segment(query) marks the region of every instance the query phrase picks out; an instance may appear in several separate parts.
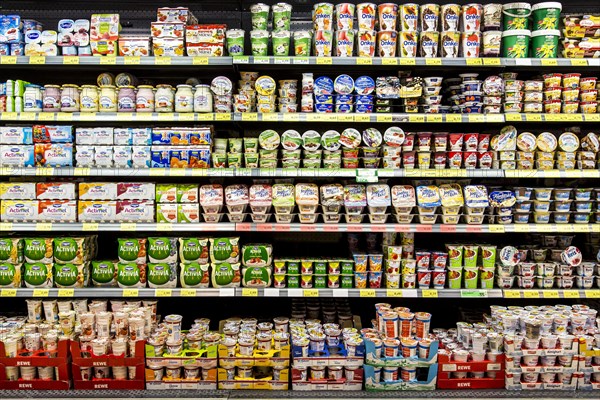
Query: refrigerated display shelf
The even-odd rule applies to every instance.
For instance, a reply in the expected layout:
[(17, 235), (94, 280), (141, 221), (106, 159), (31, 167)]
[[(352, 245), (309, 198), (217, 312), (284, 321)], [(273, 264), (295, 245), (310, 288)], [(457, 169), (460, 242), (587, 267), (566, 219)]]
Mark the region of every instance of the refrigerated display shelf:
[[(103, 390), (101, 398), (152, 398), (165, 399), (186, 398), (209, 399), (295, 399), (314, 400), (323, 398), (336, 399), (352, 399), (375, 400), (383, 398), (399, 398), (398, 392), (334, 391), (305, 392), (301, 391), (230, 390), (155, 390), (145, 391), (123, 390)], [(402, 392), (402, 399), (407, 400), (425, 398), (448, 399), (461, 399), (470, 398), (483, 400), (500, 398), (505, 399), (536, 399), (540, 400), (551, 399), (597, 399), (597, 391), (579, 391), (535, 390), (509, 391), (500, 389), (491, 390), (482, 389), (480, 390), (450, 390), (418, 391)], [(42, 400), (48, 398), (99, 398), (98, 391), (82, 390), (56, 391), (13, 391), (1, 390), (0, 395), (3, 399), (16, 398), (36, 398)]]
[(600, 114), (480, 114), (433, 114), (411, 113), (375, 113), (367, 114), (345, 113), (173, 113), (169, 112), (165, 113), (95, 112), (77, 112), (73, 113), (59, 112), (2, 112), (0, 116), (0, 121), (15, 122), (119, 122), (123, 123), (132, 122), (224, 122), (228, 121), (241, 122), (320, 122), (343, 123), (488, 123), (521, 122), (577, 122), (581, 123), (600, 122)]
[(365, 169), (316, 169), (302, 168), (298, 169), (290, 168), (222, 168), (200, 169), (166, 168), (104, 168), (70, 167), (59, 168), (45, 167), (0, 167), (0, 176), (43, 176), (66, 177), (79, 176), (102, 177), (122, 177), (126, 178), (143, 177), (216, 177), (220, 178), (235, 177), (266, 177), (337, 178), (349, 178), (356, 177), (357, 181), (370, 182), (375, 182), (380, 178), (526, 178), (568, 178), (595, 179), (600, 178), (600, 170), (511, 170), (489, 169)]
[(467, 299), (478, 298), (535, 299), (600, 299), (600, 288), (588, 289), (442, 289), (320, 289), (264, 288), (177, 288), (169, 289), (133, 288), (127, 289), (115, 288), (5, 288), (0, 290), (0, 297), (7, 298), (13, 297), (26, 298), (37, 297), (59, 298), (72, 297), (108, 297), (112, 298), (131, 297), (151, 298), (228, 297), (281, 297), (294, 298), (309, 297), (332, 298), (463, 298)]
[(101, 66), (105, 68), (111, 65), (120, 66), (159, 66), (163, 67), (198, 66), (205, 65), (212, 66), (255, 65), (278, 65), (288, 68), (294, 66), (300, 68), (307, 65), (331, 66), (408, 66), (431, 67), (484, 67), (488, 68), (509, 67), (534, 67), (538, 68), (565, 67), (583, 68), (587, 67), (600, 66), (600, 60), (592, 58), (573, 58), (542, 59), (528, 58), (521, 59), (507, 58), (427, 58), (419, 57), (415, 58), (345, 57), (330, 57), (260, 56), (210, 57), (191, 57), (117, 56), (113, 57), (107, 56), (98, 57), (82, 56), (0, 56), (0, 65), (7, 67), (12, 65), (25, 66), (31, 65), (39, 68), (42, 65), (55, 66), (59, 65), (82, 66)]
[(445, 224), (428, 225), (424, 224), (395, 224), (391, 223), (383, 224), (348, 224), (344, 223), (334, 224), (317, 223), (311, 224), (292, 223), (288, 224), (280, 223), (188, 223), (175, 224), (163, 223), (138, 223), (132, 222), (110, 223), (63, 223), (41, 222), (22, 223), (0, 222), (0, 232), (61, 232), (65, 231), (84, 232), (191, 232), (199, 231), (206, 232), (278, 232), (333, 233), (354, 232), (359, 233), (376, 232), (454, 233), (473, 233), (477, 234), (492, 233), (496, 234), (501, 233), (596, 233), (600, 232), (600, 224), (535, 224), (477, 225), (459, 224), (455, 225)]

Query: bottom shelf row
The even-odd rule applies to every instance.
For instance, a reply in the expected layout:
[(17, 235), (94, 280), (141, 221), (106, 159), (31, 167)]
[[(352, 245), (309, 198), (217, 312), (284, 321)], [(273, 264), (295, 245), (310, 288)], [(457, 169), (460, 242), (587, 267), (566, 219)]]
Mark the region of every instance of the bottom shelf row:
[(174, 314), (159, 317), (157, 300), (31, 300), (27, 301), (27, 316), (0, 316), (0, 390), (101, 390), (172, 390), (176, 389), (223, 390), (252, 389), (310, 391), (390, 391), (456, 389), (555, 390), (600, 390), (600, 320), (597, 309), (587, 305), (493, 306), (485, 313), (471, 309), (462, 309), (462, 319), (445, 328), (433, 328), (431, 313), (377, 302), (371, 322), (361, 320), (347, 299), (323, 302), (317, 299), (294, 299), (286, 317), (253, 318), (231, 317), (217, 321)]

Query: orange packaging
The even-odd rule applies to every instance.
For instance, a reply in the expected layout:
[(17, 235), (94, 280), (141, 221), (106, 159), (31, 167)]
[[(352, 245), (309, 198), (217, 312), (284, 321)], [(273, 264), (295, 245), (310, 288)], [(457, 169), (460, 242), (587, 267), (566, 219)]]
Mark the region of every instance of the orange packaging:
[(398, 312), (399, 322), (399, 327), (400, 337), (404, 337), (403, 338), (412, 336), (413, 324), (414, 314), (407, 312)]

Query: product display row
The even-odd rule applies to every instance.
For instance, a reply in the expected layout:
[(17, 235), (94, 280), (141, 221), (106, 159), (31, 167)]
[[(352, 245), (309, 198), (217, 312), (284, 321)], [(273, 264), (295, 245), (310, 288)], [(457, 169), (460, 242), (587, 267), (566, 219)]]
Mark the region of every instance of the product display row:
[(551, 58), (562, 57), (593, 57), (594, 51), (600, 48), (595, 32), (599, 25), (596, 14), (581, 17), (561, 16), (562, 5), (558, 2), (545, 2), (532, 5), (528, 3), (490, 4), (470, 4), (462, 6), (455, 4), (385, 4), (315, 3), (312, 13), (313, 30), (291, 30), (292, 4), (278, 3), (271, 6), (261, 3), (250, 6), (252, 30), (232, 29), (216, 20), (211, 24), (199, 24), (193, 13), (187, 8), (158, 8), (156, 22), (150, 22), (150, 34), (127, 34), (121, 31), (120, 14), (93, 14), (90, 19), (61, 19), (56, 30), (43, 30), (43, 25), (34, 20), (24, 19), (19, 15), (3, 15), (0, 53), (4, 55), (48, 56), (98, 55), (145, 56), (238, 56), (246, 54), (288, 56), (389, 57), (399, 55), (403, 57), (474, 57), (487, 56)]

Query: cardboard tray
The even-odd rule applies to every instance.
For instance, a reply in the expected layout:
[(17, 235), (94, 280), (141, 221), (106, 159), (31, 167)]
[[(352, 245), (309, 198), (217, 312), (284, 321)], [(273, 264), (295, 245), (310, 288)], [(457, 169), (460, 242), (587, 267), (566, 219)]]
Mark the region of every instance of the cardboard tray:
[(364, 365), (365, 377), (365, 387), (367, 391), (397, 391), (414, 390), (423, 391), (436, 389), (436, 385), (438, 369), (438, 364), (436, 363), (429, 366), (427, 380), (425, 381), (410, 381), (408, 382), (400, 380), (391, 382), (374, 382), (374, 367), (370, 365)]
[(253, 379), (243, 380), (227, 380), (227, 372), (222, 368), (218, 368), (218, 389), (233, 390), (249, 389), (260, 390), (288, 390), (289, 386), (289, 369), (285, 369), (280, 372), (280, 381), (270, 381)]
[(396, 366), (401, 367), (411, 366), (418, 367), (428, 367), (437, 363), (438, 357), (438, 349), (439, 343), (437, 340), (432, 342), (430, 349), (430, 353), (428, 359), (422, 359), (415, 357), (408, 358), (402, 357), (377, 357), (374, 343), (368, 340), (365, 340), (365, 351), (366, 355), (365, 364), (378, 367), (383, 367), (387, 366), (392, 367)]
[[(71, 381), (70, 370), (68, 366), (70, 363), (69, 344), (70, 340), (62, 340), (58, 342), (57, 351), (47, 352), (40, 351), (28, 356), (19, 356), (12, 358), (5, 357), (6, 353), (4, 343), (0, 340), (0, 390), (68, 390), (71, 386)], [(6, 377), (5, 366), (50, 366), (58, 368), (58, 375), (54, 381), (46, 381), (38, 379), (34, 380), (24, 380), (20, 378), (16, 381), (8, 381)], [(53, 357), (48, 357), (49, 353)]]
[[(440, 389), (500, 389), (504, 387), (505, 382), (504, 365), (504, 354), (499, 355), (494, 363), (488, 360), (480, 362), (460, 362), (450, 361), (450, 356), (446, 354), (438, 354), (438, 374), (437, 387)], [(463, 378), (465, 379), (452, 378), (452, 372), (486, 372), (489, 371), (496, 371), (496, 378)]]
[(364, 344), (356, 348), (356, 356), (347, 356), (347, 351), (342, 342), (338, 347), (339, 351), (337, 355), (331, 355), (327, 345), (322, 353), (317, 356), (315, 351), (309, 349), (308, 357), (302, 357), (302, 349), (298, 346), (292, 346), (292, 358), (294, 367), (328, 366), (339, 366), (343, 367), (347, 366), (352, 367), (361, 367), (364, 363), (365, 348)]
[[(83, 358), (80, 343), (76, 341), (71, 342), (71, 351), (73, 359), (72, 366), (72, 370), (74, 382), (74, 388), (77, 390), (143, 390), (145, 386), (145, 341), (140, 340), (135, 343), (135, 351), (136, 357), (98, 356)], [(136, 380), (130, 380), (100, 379), (83, 380), (80, 369), (82, 367), (113, 367), (116, 366), (136, 367)]]

